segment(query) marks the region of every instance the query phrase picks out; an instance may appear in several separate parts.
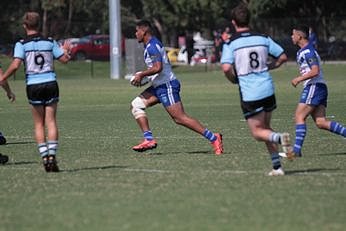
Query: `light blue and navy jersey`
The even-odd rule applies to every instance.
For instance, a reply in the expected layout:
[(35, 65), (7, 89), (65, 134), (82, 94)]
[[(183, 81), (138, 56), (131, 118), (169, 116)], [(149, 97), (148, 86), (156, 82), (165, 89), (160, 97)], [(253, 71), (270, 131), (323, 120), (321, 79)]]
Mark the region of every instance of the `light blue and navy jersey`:
[(155, 87), (168, 82), (172, 80), (176, 79), (176, 77), (172, 70), (170, 63), (165, 50), (162, 44), (157, 38), (153, 36), (145, 46), (144, 49), (144, 60), (148, 68), (152, 67), (154, 63), (159, 62), (163, 63), (162, 64), (162, 71), (157, 75), (155, 75), (151, 78), (152, 84)]
[(320, 69), (320, 65), (321, 61), (319, 56), (313, 45), (314, 44), (309, 43), (308, 45), (298, 50), (297, 55), (297, 62), (299, 66), (301, 76), (310, 71), (311, 71), (311, 66), (315, 65), (319, 66), (319, 74), (315, 77), (312, 78), (305, 81), (304, 82), (304, 86), (306, 86), (310, 84), (319, 83), (325, 83), (325, 81), (323, 77), (323, 73), (321, 67)]
[(268, 36), (247, 31), (248, 32), (237, 33), (232, 37), (229, 43), (224, 44), (222, 53), (221, 62), (223, 64), (232, 64), (238, 77), (241, 95), (243, 101), (256, 101), (270, 96), (274, 94), (274, 86), (272, 78), (268, 70), (267, 63), (269, 54), (275, 58), (278, 58), (284, 51), (282, 47), (275, 42)]
[(54, 59), (58, 59), (65, 53), (60, 48), (55, 40), (49, 38), (45, 38), (38, 34), (30, 36), (27, 38), (16, 43), (14, 50), (14, 58), (18, 58), (23, 60), (25, 66), (26, 84), (28, 85), (44, 83), (54, 81), (56, 80), (56, 75), (54, 71)]

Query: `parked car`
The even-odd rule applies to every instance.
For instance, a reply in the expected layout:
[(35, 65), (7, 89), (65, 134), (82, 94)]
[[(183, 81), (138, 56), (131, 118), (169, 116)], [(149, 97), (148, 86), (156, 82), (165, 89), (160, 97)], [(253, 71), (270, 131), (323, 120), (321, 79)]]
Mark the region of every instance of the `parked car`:
[(110, 48), (109, 35), (88, 35), (72, 42), (71, 43), (71, 58), (75, 60), (84, 60), (88, 59), (99, 60), (109, 60), (110, 58)]

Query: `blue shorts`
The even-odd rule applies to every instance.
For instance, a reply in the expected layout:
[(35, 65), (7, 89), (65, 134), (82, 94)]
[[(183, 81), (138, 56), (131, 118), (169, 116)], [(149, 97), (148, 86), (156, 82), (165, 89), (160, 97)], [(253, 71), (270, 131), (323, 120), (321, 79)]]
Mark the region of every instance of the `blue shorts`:
[(180, 94), (180, 82), (176, 79), (166, 83), (158, 86), (154, 88), (153, 86), (149, 87), (146, 91), (150, 92), (152, 94), (157, 97), (164, 107), (167, 107), (172, 105), (181, 101)]
[(300, 101), (300, 103), (303, 103), (309, 105), (316, 106), (323, 105), (327, 108), (327, 104), (328, 90), (326, 85), (322, 83), (314, 83), (316, 84), (311, 84), (306, 86), (303, 90), (301, 94)]

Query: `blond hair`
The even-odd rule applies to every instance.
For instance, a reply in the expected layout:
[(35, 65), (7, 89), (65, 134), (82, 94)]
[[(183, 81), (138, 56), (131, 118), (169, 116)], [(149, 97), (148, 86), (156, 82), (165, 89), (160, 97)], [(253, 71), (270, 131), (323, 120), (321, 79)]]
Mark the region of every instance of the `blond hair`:
[(40, 15), (36, 12), (26, 12), (23, 17), (23, 23), (28, 29), (33, 30), (39, 30), (40, 24)]

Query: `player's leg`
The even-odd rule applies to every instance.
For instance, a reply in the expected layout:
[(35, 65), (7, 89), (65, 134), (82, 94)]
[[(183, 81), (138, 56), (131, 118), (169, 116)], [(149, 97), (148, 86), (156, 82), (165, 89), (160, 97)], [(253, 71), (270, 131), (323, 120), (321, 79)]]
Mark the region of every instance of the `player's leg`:
[(0, 164), (4, 164), (8, 162), (9, 159), (7, 155), (2, 155), (0, 152)]
[(42, 105), (31, 105), (31, 109), (33, 118), (34, 124), (35, 139), (38, 146), (38, 150), (40, 155), (42, 157), (44, 168), (45, 166), (45, 168), (47, 172), (48, 162), (48, 149), (45, 138), (45, 107)]
[(312, 117), (314, 120), (316, 125), (319, 129), (323, 129), (334, 133), (340, 135), (344, 137), (346, 137), (346, 127), (335, 121), (331, 121), (327, 120), (326, 115), (326, 108), (324, 105), (320, 105), (311, 113)]
[(144, 139), (141, 143), (133, 147), (132, 149), (140, 152), (155, 148), (156, 148), (157, 144), (157, 143), (153, 136), (150, 128), (149, 123), (145, 110), (147, 108), (153, 106), (159, 102), (158, 98), (152, 93), (152, 89), (151, 87), (142, 92), (139, 97), (138, 95), (131, 103), (131, 110), (133, 115), (143, 134)]
[(56, 159), (56, 155), (58, 147), (58, 128), (56, 118), (57, 106), (58, 104), (59, 103), (55, 102), (46, 106), (45, 107), (45, 124), (47, 128), (47, 139), (48, 157), (48, 161), (49, 167), (52, 172), (58, 172), (59, 170)]
[(247, 119), (247, 123), (249, 127), (250, 131), (252, 135), (256, 140), (265, 142), (265, 144), (270, 155), (270, 159), (272, 164), (273, 169), (269, 173), (268, 175), (273, 176), (277, 176), (284, 175), (284, 172), (282, 168), (278, 148), (278, 144), (280, 141), (280, 134), (273, 131), (270, 125), (271, 117), (271, 112), (265, 112), (263, 111), (248, 118)]
[(293, 149), (294, 154), (297, 156), (302, 156), (302, 152), (301, 152), (305, 138), (307, 132), (306, 119), (315, 109), (315, 107), (314, 106), (303, 103), (299, 103), (296, 109), (295, 114), (295, 135), (296, 135), (295, 139), (295, 143)]
[(6, 139), (2, 133), (1, 131), (0, 133), (0, 145), (2, 145), (6, 144), (7, 140)]
[(199, 134), (203, 136), (210, 141), (216, 155), (219, 155), (223, 153), (222, 135), (218, 133), (214, 133), (209, 130), (205, 127), (196, 119), (188, 115), (184, 110), (183, 104), (180, 97), (180, 83), (176, 80), (166, 84), (166, 85), (159, 90), (160, 100), (168, 113), (176, 124), (181, 125), (192, 130)]

